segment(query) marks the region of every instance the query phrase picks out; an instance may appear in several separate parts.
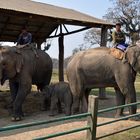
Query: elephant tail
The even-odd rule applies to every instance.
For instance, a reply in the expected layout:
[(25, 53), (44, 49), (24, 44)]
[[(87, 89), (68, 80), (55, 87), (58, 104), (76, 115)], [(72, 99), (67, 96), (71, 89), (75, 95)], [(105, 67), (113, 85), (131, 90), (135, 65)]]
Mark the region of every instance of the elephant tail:
[(81, 79), (80, 72), (78, 69), (74, 69), (74, 68), (70, 70), (69, 70), (68, 74), (66, 75), (68, 75), (68, 79), (70, 87), (70, 89), (73, 95), (80, 96), (81, 96), (81, 93), (83, 89), (83, 84)]

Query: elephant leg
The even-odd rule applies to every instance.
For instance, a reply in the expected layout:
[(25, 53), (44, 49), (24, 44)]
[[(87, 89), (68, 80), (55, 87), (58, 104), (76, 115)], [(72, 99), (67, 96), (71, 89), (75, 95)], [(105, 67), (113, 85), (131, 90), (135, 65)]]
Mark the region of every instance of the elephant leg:
[(65, 106), (64, 108), (65, 112), (65, 114), (66, 116), (71, 115), (72, 111), (71, 113), (72, 103), (72, 95), (70, 90), (67, 90), (67, 94), (64, 94), (63, 98), (64, 96), (64, 98), (63, 102)]
[(82, 93), (83, 95), (81, 99), (81, 113), (84, 113), (88, 111), (88, 100), (89, 94), (91, 90), (92, 89), (87, 89), (86, 88), (85, 93)]
[[(131, 93), (130, 91), (126, 96), (126, 100), (128, 104), (136, 102), (136, 94), (134, 85), (132, 85)], [(130, 115), (135, 114), (136, 114), (137, 110), (137, 105), (132, 105), (134, 106), (130, 106), (129, 109), (129, 113)], [(140, 120), (140, 116), (135, 116), (137, 117), (129, 118), (129, 120), (138, 121)], [(133, 92), (132, 93), (132, 91), (133, 91)]]
[(11, 94), (12, 101), (14, 101), (16, 98), (18, 90), (18, 86), (19, 86), (17, 82), (15, 82), (9, 81), (10, 90)]
[[(128, 92), (126, 95), (126, 101), (128, 104), (136, 102), (136, 95), (135, 88), (133, 85), (131, 90), (134, 92)], [(138, 106), (134, 105), (129, 107), (129, 111), (130, 115), (132, 114), (136, 114), (137, 107)]]
[(13, 114), (12, 121), (17, 121), (21, 120), (21, 118), (23, 115), (22, 109), (22, 105), (28, 93), (30, 93), (31, 89), (31, 82), (29, 79), (27, 83), (21, 83), (21, 85), (19, 85), (19, 87), (17, 95), (15, 100), (13, 104)]
[(57, 107), (58, 109), (58, 113), (62, 113), (63, 112), (62, 109), (60, 100), (58, 100)]
[[(126, 97), (127, 103), (132, 103), (136, 102), (136, 93), (134, 85), (134, 81), (133, 83), (131, 78), (131, 82), (129, 79), (122, 77), (121, 77), (120, 81), (117, 81), (117, 83), (121, 91)], [(130, 115), (135, 114), (136, 114), (137, 106), (138, 105), (134, 105), (129, 107), (129, 111)], [(140, 117), (138, 116), (139, 117), (134, 117), (130, 119), (132, 120), (140, 120)]]
[(52, 97), (51, 102), (50, 112), (49, 116), (54, 116), (58, 113), (56, 113), (58, 102), (58, 100), (57, 99), (53, 99)]
[(76, 114), (79, 113), (80, 101), (80, 97), (76, 95), (73, 95), (73, 99), (72, 110), (72, 114)]
[(82, 96), (81, 101), (81, 113), (86, 113), (88, 110), (88, 105), (87, 96), (83, 95), (85, 96)]
[[(123, 94), (120, 90), (119, 88), (114, 88), (116, 93), (116, 105), (119, 106), (126, 104), (125, 103), (125, 95), (123, 95)], [(116, 114), (115, 117), (117, 118), (123, 116), (123, 112), (124, 108), (121, 108), (116, 110)]]
[(64, 103), (65, 105), (65, 114), (66, 116), (71, 115), (71, 111), (72, 103), (72, 98), (72, 97), (68, 99), (70, 100), (66, 100)]
[(9, 80), (9, 84), (11, 96), (11, 101), (7, 108), (8, 108), (8, 109), (11, 115), (12, 112), (13, 114), (13, 103), (15, 100), (17, 95), (18, 87), (18, 83), (14, 82), (13, 82)]
[(91, 89), (86, 89), (85, 93), (85, 97), (88, 105), (88, 98), (91, 91)]
[(66, 106), (65, 104), (65, 115), (67, 116), (71, 115), (71, 104), (67, 104)]

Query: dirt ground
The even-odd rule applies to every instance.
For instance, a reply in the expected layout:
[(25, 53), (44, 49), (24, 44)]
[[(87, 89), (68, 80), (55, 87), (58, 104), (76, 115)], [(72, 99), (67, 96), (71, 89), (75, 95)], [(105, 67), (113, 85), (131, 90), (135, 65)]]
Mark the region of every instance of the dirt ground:
[[(19, 122), (11, 122), (11, 117), (9, 114), (7, 108), (6, 110), (6, 106), (10, 101), (10, 93), (8, 92), (2, 93), (4, 92), (0, 92), (0, 127), (3, 127), (9, 125), (13, 125), (30, 122), (47, 120), (55, 118), (64, 116), (64, 114), (58, 114), (57, 116), (53, 117), (48, 116), (49, 111), (40, 111), (40, 96), (37, 92), (33, 92), (29, 95), (28, 96), (25, 102), (23, 107), (25, 114), (24, 120), (23, 120)], [(87, 122), (86, 119), (80, 119), (76, 120), (73, 120), (69, 121), (65, 124), (61, 123), (57, 123), (46, 125), (37, 126), (33, 127), (25, 128), (18, 130), (9, 131), (5, 132), (0, 132), (0, 140), (30, 140), (37, 137), (43, 136), (47, 136), (48, 134), (52, 134), (58, 132), (69, 130), (86, 126)], [(97, 136), (99, 136), (128, 127), (135, 125), (140, 124), (140, 121), (138, 122), (126, 120), (119, 122), (110, 124), (105, 126), (99, 127), (98, 126), (97, 132)], [(68, 136), (63, 136), (56, 138), (51, 139), (53, 140), (86, 140), (86, 131), (76, 133), (67, 135)], [(115, 106), (115, 97), (113, 96), (109, 96), (108, 94), (108, 98), (105, 100), (99, 100), (99, 109), (107, 108), (110, 107)], [(112, 120), (114, 120), (114, 115), (115, 113), (116, 112), (112, 111), (98, 116), (98, 123), (106, 122)], [(125, 110), (125, 113), (128, 114), (128, 110)], [(140, 136), (138, 136), (138, 139), (140, 139)], [(137, 111), (140, 112), (140, 109)]]

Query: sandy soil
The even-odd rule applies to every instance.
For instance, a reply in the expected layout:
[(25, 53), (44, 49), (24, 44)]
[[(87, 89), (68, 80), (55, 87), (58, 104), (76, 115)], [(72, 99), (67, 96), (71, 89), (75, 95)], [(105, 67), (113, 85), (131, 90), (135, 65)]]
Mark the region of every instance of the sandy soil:
[[(27, 98), (24, 104), (24, 111), (26, 115), (24, 119), (25, 120), (23, 120), (19, 122), (11, 122), (11, 118), (6, 107), (6, 106), (10, 101), (10, 95), (7, 91), (7, 93), (0, 93), (0, 127), (5, 127), (3, 126), (25, 123), (37, 121), (47, 120), (59, 117), (64, 116), (64, 114), (58, 114), (57, 116), (53, 117), (48, 116), (49, 111), (40, 111), (40, 95), (35, 92), (31, 93)], [(65, 122), (59, 123), (55, 123), (50, 125), (44, 125), (26, 128), (20, 129), (21, 130), (16, 130), (0, 133), (0, 140), (29, 140), (37, 137), (44, 136), (58, 132), (67, 130), (71, 130), (77, 128), (84, 127), (87, 123), (86, 119), (80, 119), (76, 120), (73, 120), (69, 121), (65, 124), (62, 124)], [(114, 131), (135, 125), (140, 124), (140, 122), (126, 120), (120, 122), (114, 123), (104, 126), (98, 128), (97, 131), (97, 136), (100, 136)], [(52, 139), (53, 140), (86, 140), (86, 131), (82, 131), (74, 134), (69, 134), (69, 135)], [(115, 97), (113, 96), (108, 96), (108, 100), (99, 100), (99, 109), (107, 108), (110, 107), (115, 106)], [(98, 123), (105, 122), (112, 120), (114, 120), (114, 115), (115, 113), (116, 112), (112, 111), (98, 116)], [(127, 110), (125, 110), (127, 115)], [(140, 112), (140, 109), (137, 111)]]

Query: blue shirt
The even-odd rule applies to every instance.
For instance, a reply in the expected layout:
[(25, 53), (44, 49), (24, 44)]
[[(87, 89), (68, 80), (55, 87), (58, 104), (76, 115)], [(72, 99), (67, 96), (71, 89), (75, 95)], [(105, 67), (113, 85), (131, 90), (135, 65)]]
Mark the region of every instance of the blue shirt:
[(19, 45), (30, 44), (32, 41), (32, 34), (27, 32), (28, 33), (21, 33), (19, 36), (18, 40), (17, 41), (17, 45)]

